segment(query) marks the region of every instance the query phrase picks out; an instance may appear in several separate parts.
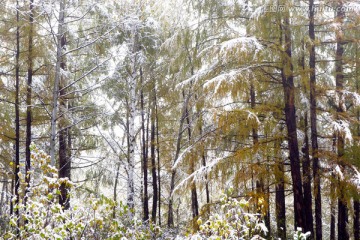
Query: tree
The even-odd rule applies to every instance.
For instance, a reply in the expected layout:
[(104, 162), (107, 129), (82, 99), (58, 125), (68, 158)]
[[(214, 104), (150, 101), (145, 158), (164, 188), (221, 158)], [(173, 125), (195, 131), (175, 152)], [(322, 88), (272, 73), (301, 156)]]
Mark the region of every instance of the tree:
[(317, 139), (318, 135), (317, 130), (317, 116), (316, 85), (316, 67), (315, 44), (315, 21), (314, 0), (309, 0), (309, 35), (311, 42), (309, 50), (309, 57), (310, 79), (310, 112), (311, 142), (313, 161), (314, 192), (315, 206), (316, 239), (318, 240), (322, 239), (322, 221), (321, 190), (320, 173), (319, 169), (318, 148), (318, 143)]

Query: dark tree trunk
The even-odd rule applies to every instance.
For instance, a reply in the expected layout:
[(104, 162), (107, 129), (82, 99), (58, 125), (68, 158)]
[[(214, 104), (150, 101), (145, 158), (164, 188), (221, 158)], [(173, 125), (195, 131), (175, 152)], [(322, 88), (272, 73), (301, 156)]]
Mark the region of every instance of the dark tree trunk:
[[(354, 210), (354, 218), (353, 223), (354, 235), (354, 239), (360, 239), (360, 203), (358, 199), (355, 199), (353, 204)], [(356, 196), (357, 198), (360, 196)]]
[[(13, 182), (16, 200), (15, 199), (15, 204), (18, 205), (20, 196), (19, 195), (20, 181), (19, 181), (20, 159), (20, 120), (19, 101), (20, 79), (19, 75), (20, 69), (19, 61), (20, 53), (20, 35), (19, 12), (19, 3), (17, 0), (16, 5), (16, 11), (17, 9), (16, 16), (17, 21), (16, 36), (16, 40), (15, 73), (15, 154), (14, 175)], [(11, 200), (10, 214), (13, 214), (14, 208)], [(16, 208), (15, 215), (19, 218), (19, 208)], [(20, 222), (18, 219), (17, 224), (20, 228)], [(17, 230), (17, 234), (19, 234), (19, 230)]]
[(305, 220), (304, 201), (302, 187), (301, 171), (297, 133), (297, 131), (295, 101), (295, 91), (293, 75), (291, 40), (291, 34), (289, 20), (289, 13), (284, 13), (283, 26), (284, 40), (283, 44), (285, 49), (283, 59), (283, 67), (281, 72), (284, 95), (284, 103), (285, 121), (287, 129), (287, 137), (290, 159), (290, 166), (292, 182), (292, 187), (294, 199), (294, 203), (295, 227), (300, 227), (304, 230), (306, 222)]
[(311, 238), (313, 239), (314, 237), (313, 232), (314, 234), (313, 227), (312, 205), (312, 196), (311, 179), (312, 181), (311, 174), (310, 162), (309, 149), (309, 142), (307, 130), (308, 128), (308, 115), (306, 111), (305, 115), (304, 120), (305, 135), (304, 144), (302, 151), (304, 155), (303, 164), (303, 180), (304, 200), (305, 208), (306, 226), (305, 231), (307, 232), (311, 232)]
[[(330, 240), (335, 240), (336, 238), (336, 234), (335, 236), (336, 230), (336, 186), (335, 181), (336, 183), (336, 177), (334, 173), (331, 174), (330, 191), (330, 215), (331, 213), (330, 220)], [(335, 133), (333, 133), (333, 137), (332, 150), (334, 154), (336, 154), (337, 148), (337, 134)]]
[(146, 151), (147, 145), (145, 138), (146, 131), (145, 128), (144, 107), (143, 80), (143, 75), (141, 67), (140, 69), (140, 78), (141, 84), (142, 86), (140, 95), (141, 107), (141, 120), (142, 140), (142, 152), (143, 180), (144, 187), (143, 198), (143, 215), (144, 213), (143, 220), (145, 221), (149, 220), (149, 216), (148, 197), (148, 162), (147, 155)]
[(336, 208), (335, 210), (336, 203), (334, 198), (331, 199), (330, 208), (330, 215), (331, 213), (330, 220), (330, 240), (334, 240), (337, 238), (335, 237), (336, 221), (335, 223), (336, 219), (335, 217), (336, 215)]
[[(189, 101), (189, 96), (187, 96), (184, 100), (182, 112), (179, 122), (178, 137), (177, 135), (176, 145), (176, 149), (174, 159), (174, 164), (175, 164), (179, 156), (181, 147), (181, 137), (182, 139), (184, 121), (186, 117), (187, 110), (187, 106)], [(168, 218), (167, 223), (168, 227), (173, 227), (174, 225), (173, 204), (173, 197), (172, 195), (175, 188), (175, 186), (176, 168), (173, 168), (171, 172), (170, 193), (168, 208)]]
[(348, 240), (349, 238), (349, 234), (347, 230), (348, 218), (348, 209), (345, 198), (344, 194), (341, 194), (338, 199), (338, 240)]
[[(59, 112), (63, 115), (58, 124), (60, 129), (58, 134), (59, 142), (59, 178), (68, 178), (70, 181), (71, 175), (71, 160), (69, 156), (68, 141), (68, 130), (66, 121), (64, 118), (68, 107), (67, 105), (66, 92), (64, 88), (66, 80), (63, 76), (60, 76), (59, 91)], [(65, 183), (60, 184), (60, 190), (59, 203), (65, 210), (70, 208), (70, 201), (69, 190)], [(66, 45), (66, 37), (64, 33), (61, 37), (61, 49), (64, 49)], [(62, 56), (60, 67), (62, 71), (66, 71), (66, 65), (64, 56)]]
[(275, 158), (277, 159), (275, 167), (275, 175), (276, 187), (275, 200), (276, 204), (275, 208), (275, 212), (277, 228), (277, 237), (281, 239), (286, 239), (286, 224), (285, 191), (285, 183), (284, 168), (284, 164), (282, 160), (280, 152), (281, 146), (281, 142), (282, 141), (278, 140), (275, 143)]
[(316, 240), (322, 240), (322, 226), (321, 185), (320, 178), (318, 152), (317, 129), (317, 114), (316, 107), (317, 103), (316, 98), (316, 66), (315, 43), (315, 20), (314, 0), (309, 0), (309, 36), (312, 42), (310, 48), (309, 52), (310, 82), (310, 115), (311, 137), (312, 154), (313, 162), (313, 167), (314, 189), (315, 211), (315, 219), (316, 233), (315, 231)]
[[(305, 231), (311, 233), (310, 238), (314, 239), (313, 219), (312, 210), (312, 192), (311, 183), (312, 179), (311, 166), (308, 131), (309, 129), (308, 122), (308, 111), (309, 110), (305, 109), (304, 118), (300, 119), (303, 121), (304, 141), (302, 149), (303, 157), (302, 165), (303, 177), (303, 184), (304, 198), (305, 210), (306, 226)], [(303, 40), (302, 42), (302, 50), (303, 50), (300, 63), (302, 70), (305, 71), (305, 45)], [(307, 94), (307, 88), (305, 83), (303, 86), (305, 96)]]
[[(209, 187), (208, 176), (206, 172), (205, 177), (205, 187), (206, 199), (206, 203), (209, 204), (210, 202), (210, 196)], [(206, 167), (207, 164), (206, 161), (205, 147), (203, 146), (201, 146), (201, 150), (202, 164), (203, 167)], [(200, 115), (200, 119), (199, 130), (200, 136), (202, 136), (203, 131), (202, 127), (203, 121), (202, 117)], [(208, 213), (210, 214), (210, 208), (207, 209), (209, 209)]]
[[(339, 103), (337, 109), (337, 120), (342, 120), (342, 114), (346, 111), (345, 106), (343, 91), (344, 85), (343, 60), (344, 48), (343, 34), (342, 30), (342, 26), (345, 16), (345, 12), (342, 10), (343, 4), (342, 0), (337, 2), (336, 22), (341, 25), (340, 26), (336, 33), (337, 44), (336, 45), (335, 67), (336, 77), (336, 93), (339, 99)], [(339, 185), (338, 208), (338, 239), (345, 240), (349, 239), (349, 234), (347, 230), (348, 218), (348, 210), (345, 193), (345, 188), (344, 184), (340, 178), (339, 180)], [(338, 164), (343, 167), (342, 159), (344, 155), (345, 151), (345, 143), (343, 133), (339, 132), (337, 138), (337, 146)]]
[[(116, 204), (117, 202), (117, 186), (119, 181), (120, 167), (120, 160), (119, 158), (119, 163), (117, 165), (115, 181), (114, 185), (113, 194), (113, 199)], [(116, 206), (114, 206), (113, 209), (113, 219), (117, 218), (116, 217)]]
[(156, 142), (155, 141), (155, 121), (156, 121), (155, 117), (156, 111), (155, 113), (156, 103), (156, 99), (155, 95), (156, 93), (155, 86), (153, 90), (153, 95), (151, 111), (151, 115), (150, 120), (151, 118), (150, 129), (151, 133), (150, 134), (150, 145), (151, 143), (150, 149), (151, 161), (152, 179), (153, 191), (152, 212), (152, 220), (155, 224), (156, 220), (157, 209), (158, 193), (157, 177), (156, 170), (156, 163), (155, 146)]
[(157, 169), (158, 173), (157, 177), (158, 179), (158, 217), (159, 221), (158, 223), (160, 227), (161, 225), (161, 174), (160, 156), (159, 139), (159, 127), (158, 110), (156, 92), (154, 95), (155, 112), (156, 130), (156, 146), (157, 164)]
[[(265, 222), (267, 229), (268, 227), (269, 233), (268, 233), (270, 236), (270, 221), (269, 223), (270, 218), (268, 209), (261, 209), (262, 205), (264, 205), (259, 203), (259, 199), (261, 198), (266, 199), (265, 194), (266, 196), (265, 191), (264, 180), (261, 173), (259, 174), (258, 172), (258, 178), (256, 181), (256, 197), (257, 195), (256, 203), (256, 207), (259, 214), (264, 214)], [(256, 105), (256, 95), (255, 88), (253, 83), (251, 83), (250, 86), (250, 101), (251, 109), (255, 109)], [(259, 142), (259, 138), (258, 131), (256, 127), (252, 127), (252, 132), (253, 146), (255, 150), (255, 153), (257, 153), (258, 144)], [(258, 165), (258, 169), (261, 169), (261, 163), (259, 158), (256, 159), (256, 164)], [(267, 207), (271, 204), (266, 204)]]
[[(197, 217), (199, 214), (198, 204), (197, 193), (196, 184), (194, 180), (192, 180), (191, 187), (191, 203), (192, 213), (193, 219), (197, 218)], [(188, 137), (188, 141), (190, 145), (191, 143), (191, 133), (190, 118), (188, 108), (186, 105), (185, 110), (187, 127)], [(190, 174), (194, 173), (195, 169), (195, 158), (194, 158), (190, 160)], [(185, 100), (185, 93), (183, 90), (183, 97)]]
[[(354, 213), (353, 223), (354, 235), (354, 239), (360, 239), (360, 193), (356, 193), (354, 197), (353, 203)], [(356, 78), (357, 76), (356, 83), (356, 90), (359, 95), (360, 91), (360, 83), (359, 70), (360, 68), (358, 58), (359, 60), (359, 43), (356, 48), (356, 52), (355, 56), (357, 61), (356, 62)], [(360, 140), (360, 109), (358, 109), (356, 113), (357, 117), (358, 124), (357, 125), (357, 136)], [(357, 33), (357, 35), (359, 39), (359, 35)]]
[(26, 106), (27, 104), (26, 113), (26, 134), (25, 157), (25, 176), (26, 174), (25, 180), (27, 186), (25, 192), (24, 202), (25, 206), (27, 202), (27, 197), (28, 189), (30, 182), (30, 176), (29, 172), (31, 167), (31, 155), (30, 151), (32, 124), (32, 89), (33, 67), (33, 25), (34, 19), (33, 4), (33, 0), (31, 0), (29, 8), (29, 23), (28, 56), (28, 71), (27, 69), (28, 76), (27, 83)]

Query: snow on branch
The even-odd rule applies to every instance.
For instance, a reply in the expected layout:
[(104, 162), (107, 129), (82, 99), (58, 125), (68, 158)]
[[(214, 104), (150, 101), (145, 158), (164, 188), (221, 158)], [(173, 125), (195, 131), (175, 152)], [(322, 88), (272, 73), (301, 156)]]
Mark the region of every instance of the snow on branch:
[(182, 187), (187, 185), (187, 184), (197, 180), (198, 179), (205, 178), (205, 175), (209, 173), (215, 165), (216, 165), (223, 160), (229, 158), (227, 157), (231, 157), (229, 155), (225, 155), (225, 156), (218, 158), (214, 159), (209, 165), (205, 166), (203, 166), (194, 172), (184, 179), (175, 187), (173, 192), (172, 195), (178, 190)]
[(230, 50), (236, 49), (237, 52), (253, 52), (255, 49), (255, 55), (259, 50), (263, 49), (263, 47), (258, 40), (254, 37), (238, 37), (240, 38), (236, 38), (226, 41), (222, 42), (220, 46), (221, 48), (220, 53), (223, 54)]
[(346, 142), (347, 140), (351, 145), (353, 140), (352, 135), (349, 124), (347, 121), (341, 120), (335, 120), (337, 121), (333, 121), (331, 124), (334, 131), (343, 135)]

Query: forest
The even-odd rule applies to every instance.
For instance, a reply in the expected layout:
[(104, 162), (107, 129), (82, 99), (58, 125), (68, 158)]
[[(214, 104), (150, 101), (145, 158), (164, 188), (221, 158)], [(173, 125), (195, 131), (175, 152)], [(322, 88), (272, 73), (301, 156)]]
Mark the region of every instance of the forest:
[(175, 239), (179, 240), (236, 239), (360, 240), (360, 0), (21, 0), (0, 0), (0, 239), (68, 240), (137, 239)]

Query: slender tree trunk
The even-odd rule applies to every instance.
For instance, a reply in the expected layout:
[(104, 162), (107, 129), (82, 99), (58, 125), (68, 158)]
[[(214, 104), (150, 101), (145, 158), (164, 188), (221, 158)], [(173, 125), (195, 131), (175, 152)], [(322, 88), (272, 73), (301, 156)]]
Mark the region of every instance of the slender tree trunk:
[[(360, 239), (360, 193), (358, 193), (354, 196), (353, 203), (354, 212), (353, 223), (354, 235), (354, 239)], [(359, 48), (360, 46), (358, 42), (356, 49), (356, 55), (355, 53), (356, 61), (356, 91), (359, 95), (360, 91), (360, 83), (359, 68), (360, 70), (359, 61), (360, 57), (359, 56)], [(357, 136), (359, 140), (360, 138), (360, 109), (358, 108), (356, 112), (358, 124), (357, 125)], [(357, 35), (359, 39), (359, 34), (357, 34)]]
[[(62, 117), (58, 120), (59, 131), (58, 135), (59, 143), (59, 178), (68, 178), (70, 181), (71, 175), (71, 156), (69, 156), (69, 138), (68, 133), (69, 135), (69, 130), (67, 126), (68, 124), (65, 118), (68, 108), (66, 96), (66, 92), (64, 88), (66, 85), (66, 80), (64, 76), (60, 76), (59, 87), (59, 98), (58, 96), (59, 104), (59, 112)], [(69, 190), (65, 183), (60, 184), (60, 193), (59, 202), (62, 207), (66, 210), (70, 208), (70, 201)], [(65, 50), (66, 44), (66, 37), (64, 32), (61, 37), (61, 49)], [(63, 55), (61, 60), (60, 67), (61, 71), (65, 71), (66, 69), (65, 57)]]
[(150, 127), (150, 149), (151, 163), (152, 179), (153, 191), (152, 212), (152, 220), (155, 224), (156, 220), (157, 209), (158, 195), (158, 187), (156, 171), (156, 165), (155, 146), (156, 142), (155, 141), (155, 131), (156, 111), (155, 113), (156, 105), (156, 92), (155, 85), (152, 91), (153, 96), (151, 109), (151, 113), (150, 120), (151, 120)]
[[(340, 190), (340, 195), (338, 198), (338, 240), (348, 240), (349, 238), (349, 234), (347, 229), (348, 219), (348, 209), (343, 191)], [(340, 184), (340, 188), (345, 187)]]
[[(192, 180), (191, 187), (191, 201), (192, 215), (193, 219), (197, 218), (197, 217), (199, 214), (198, 204), (197, 193), (196, 184), (194, 180)], [(190, 118), (188, 108), (188, 106), (185, 107), (186, 116), (186, 120), (188, 136), (188, 141), (190, 145), (191, 143), (191, 131)], [(192, 174), (195, 170), (195, 158), (190, 160), (190, 174)], [(183, 90), (183, 97), (185, 100), (185, 93)]]
[[(19, 194), (20, 182), (19, 178), (20, 166), (20, 113), (19, 108), (20, 100), (19, 102), (20, 95), (19, 97), (20, 83), (20, 75), (19, 77), (20, 67), (19, 61), (20, 53), (20, 34), (19, 11), (19, 1), (17, 0), (16, 5), (16, 19), (17, 23), (16, 32), (16, 45), (15, 68), (15, 157), (14, 172), (14, 176), (13, 180), (16, 200), (15, 201), (15, 205), (18, 205), (20, 198)], [(15, 210), (15, 215), (18, 217), (17, 226), (20, 227), (20, 223), (19, 210), (17, 207)], [(13, 213), (14, 208), (11, 200), (10, 214), (14, 214)], [(19, 234), (19, 230), (17, 230), (17, 235)]]
[(59, 87), (61, 76), (61, 66), (63, 59), (62, 38), (63, 38), (65, 26), (64, 27), (65, 13), (65, 0), (59, 0), (60, 5), (58, 21), (57, 44), (57, 50), (55, 72), (55, 76), (53, 92), (53, 100), (52, 102), (53, 106), (51, 118), (51, 128), (50, 147), (50, 151), (51, 165), (54, 166), (56, 165), (55, 153), (56, 143), (56, 134), (57, 136), (56, 127), (57, 121), (58, 105), (59, 91)]
[(294, 199), (295, 227), (305, 228), (306, 220), (305, 222), (304, 201), (302, 187), (301, 171), (297, 133), (297, 131), (295, 101), (295, 89), (293, 75), (292, 53), (291, 44), (291, 33), (289, 19), (289, 14), (288, 12), (284, 14), (283, 25), (284, 40), (283, 44), (285, 49), (283, 59), (283, 67), (281, 71), (284, 95), (284, 103), (285, 105), (284, 110), (285, 114), (287, 131), (287, 137), (290, 159), (290, 166), (292, 182), (292, 187)]
[(317, 113), (316, 108), (317, 104), (316, 97), (316, 66), (315, 43), (315, 19), (314, 0), (309, 0), (309, 36), (311, 40), (311, 44), (309, 52), (310, 84), (310, 116), (311, 138), (313, 168), (314, 188), (315, 210), (316, 240), (322, 240), (322, 213), (321, 186), (318, 153), (317, 128)]
[(310, 158), (309, 153), (309, 149), (308, 126), (308, 114), (306, 111), (304, 119), (305, 126), (304, 127), (305, 131), (304, 146), (302, 150), (304, 156), (303, 165), (303, 181), (304, 199), (304, 203), (306, 207), (305, 209), (306, 225), (305, 231), (311, 233), (311, 239), (314, 239), (313, 223), (312, 208), (312, 196), (311, 192), (312, 192), (311, 184), (312, 176), (311, 178)]
[(357, 199), (355, 199), (353, 204), (354, 210), (354, 218), (353, 223), (354, 235), (354, 239), (360, 239), (360, 203), (358, 199), (360, 197), (356, 195)]
[(26, 106), (27, 104), (26, 113), (26, 135), (25, 158), (25, 171), (26, 177), (25, 179), (27, 187), (25, 191), (24, 203), (26, 206), (27, 198), (28, 188), (30, 184), (30, 176), (29, 172), (31, 167), (31, 155), (30, 150), (31, 138), (32, 132), (31, 134), (32, 122), (32, 89), (33, 67), (33, 31), (34, 13), (33, 6), (34, 8), (33, 0), (30, 0), (29, 13), (29, 23), (28, 56), (28, 76), (27, 83)]
[(158, 217), (159, 221), (158, 223), (160, 227), (161, 225), (161, 174), (160, 156), (159, 139), (159, 122), (158, 115), (157, 96), (155, 91), (154, 97), (155, 111), (155, 115), (156, 133), (156, 147), (157, 165), (157, 170), (158, 176), (157, 174), (158, 182)]
[[(330, 208), (330, 215), (331, 213), (330, 220), (330, 240), (334, 240), (337, 238), (335, 237), (336, 221), (335, 215), (336, 217), (336, 208), (335, 210), (336, 203), (334, 198), (331, 199)], [(334, 184), (333, 185), (332, 183), (333, 187), (335, 187)]]
[[(336, 21), (340, 26), (336, 33), (337, 42), (336, 47), (335, 65), (336, 79), (336, 93), (338, 97), (339, 101), (337, 108), (337, 120), (341, 121), (342, 115), (346, 110), (343, 92), (344, 84), (343, 62), (344, 46), (343, 37), (342, 26), (345, 16), (345, 12), (342, 10), (343, 4), (342, 0), (337, 3)], [(345, 240), (349, 239), (349, 234), (347, 229), (348, 219), (348, 210), (345, 193), (345, 188), (344, 184), (340, 178), (339, 180), (339, 186), (338, 209), (338, 239)], [(342, 159), (344, 155), (345, 151), (345, 143), (343, 133), (338, 132), (337, 139), (337, 152), (339, 165), (343, 167)]]
[[(209, 204), (210, 202), (210, 198), (209, 185), (208, 176), (206, 172), (205, 177), (205, 185), (206, 203)], [(201, 147), (202, 167), (206, 167), (207, 163), (206, 162), (206, 157), (205, 148), (203, 144)], [(199, 127), (199, 131), (201, 137), (203, 133), (203, 120), (201, 115), (199, 121), (200, 122)], [(210, 207), (208, 213), (210, 214)]]
[(5, 205), (4, 200), (5, 202), (5, 191), (7, 183), (7, 181), (6, 177), (3, 177), (2, 180), (3, 181), (2, 184), (1, 198), (0, 201), (0, 216), (4, 215), (3, 214), (3, 210)]
[[(268, 209), (261, 209), (261, 208), (263, 204), (261, 203), (260, 205), (259, 200), (261, 198), (265, 199), (265, 193), (264, 180), (262, 176), (262, 174), (258, 174), (259, 177), (256, 181), (256, 194), (257, 198), (256, 201), (256, 205), (258, 213), (263, 214), (264, 214), (265, 222), (270, 234), (270, 229), (269, 214)], [(256, 95), (255, 88), (253, 82), (251, 82), (250, 87), (250, 101), (251, 109), (255, 110), (256, 104)], [(257, 128), (253, 127), (252, 130), (253, 146), (255, 150), (255, 156), (257, 156), (258, 147), (259, 139), (258, 132)], [(256, 162), (257, 160), (256, 164), (258, 165), (258, 169), (262, 168), (261, 167), (261, 163), (259, 158), (257, 157)], [(268, 207), (271, 204), (267, 204)]]
[(128, 101), (129, 109), (128, 134), (128, 164), (127, 169), (128, 175), (127, 198), (127, 204), (130, 209), (134, 209), (135, 205), (134, 199), (135, 195), (134, 183), (135, 171), (135, 150), (136, 142), (135, 135), (136, 135), (135, 131), (135, 127), (136, 97), (136, 81), (138, 73), (138, 63), (139, 65), (138, 58), (139, 49), (138, 36), (138, 30), (136, 27), (132, 30), (132, 34), (133, 40), (132, 39), (133, 48), (132, 50), (134, 57), (132, 60), (133, 63), (131, 76), (128, 82), (129, 92), (129, 103)]
[(149, 218), (148, 195), (148, 162), (146, 150), (147, 146), (145, 138), (146, 131), (145, 130), (144, 106), (143, 81), (143, 75), (141, 67), (140, 69), (140, 74), (141, 88), (140, 95), (141, 115), (141, 120), (142, 140), (142, 146), (143, 176), (144, 191), (143, 194), (143, 214), (144, 212), (143, 220), (148, 222)]
[[(330, 240), (335, 240), (336, 238), (335, 231), (336, 233), (336, 187), (335, 180), (336, 182), (336, 177), (334, 173), (331, 174), (330, 191), (330, 215), (331, 213), (330, 220)], [(336, 154), (337, 148), (337, 135), (334, 131), (333, 135), (333, 139), (332, 148), (333, 153)]]
[(280, 153), (281, 145), (281, 140), (276, 140), (274, 148), (275, 148), (275, 158), (277, 158), (275, 168), (275, 175), (276, 187), (275, 200), (276, 204), (275, 208), (275, 212), (277, 228), (277, 237), (281, 239), (286, 239), (286, 216), (285, 193), (285, 187), (284, 164)]
[[(176, 148), (174, 160), (174, 164), (175, 164), (179, 156), (181, 147), (181, 141), (183, 130), (184, 121), (186, 117), (186, 111), (189, 99), (189, 95), (184, 101), (183, 106), (181, 117), (179, 121), (179, 127), (177, 139), (176, 144)], [(170, 192), (168, 210), (168, 216), (167, 223), (168, 227), (173, 227), (174, 225), (173, 203), (173, 192), (175, 188), (175, 186), (176, 168), (173, 168), (171, 173)]]
[[(309, 145), (309, 139), (308, 132), (309, 128), (308, 123), (308, 109), (305, 109), (304, 118), (300, 118), (303, 120), (304, 137), (304, 141), (302, 149), (303, 157), (302, 165), (303, 175), (303, 183), (304, 199), (304, 203), (306, 207), (305, 210), (306, 226), (305, 231), (311, 233), (310, 238), (314, 239), (313, 217), (312, 214), (312, 192), (311, 183), (312, 179), (310, 154)], [(303, 71), (305, 71), (305, 45), (303, 40), (302, 43), (303, 51), (300, 63)], [(304, 90), (304, 94), (307, 95), (307, 88), (305, 83), (303, 86)]]
[[(120, 167), (120, 160), (119, 158), (119, 163), (117, 164), (116, 173), (115, 181), (114, 185), (113, 194), (113, 199), (116, 204), (117, 202), (117, 186), (119, 181)], [(114, 205), (113, 210), (113, 219), (117, 218), (116, 217), (116, 208)]]

